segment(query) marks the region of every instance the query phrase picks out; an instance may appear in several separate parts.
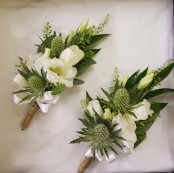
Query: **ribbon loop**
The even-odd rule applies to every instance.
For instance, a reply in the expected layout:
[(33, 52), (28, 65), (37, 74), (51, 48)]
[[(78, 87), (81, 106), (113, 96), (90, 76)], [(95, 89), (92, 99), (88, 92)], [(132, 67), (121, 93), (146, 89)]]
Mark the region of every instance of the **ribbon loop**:
[[(111, 163), (116, 160), (116, 157), (114, 152), (112, 151), (111, 150), (108, 154), (108, 158), (106, 155), (104, 155), (107, 162), (110, 163)], [(101, 162), (103, 160), (103, 156), (97, 151), (95, 153), (95, 157)], [(90, 157), (94, 156), (93, 155), (90, 147), (85, 154), (85, 156)]]
[[(47, 113), (50, 107), (51, 107), (51, 103), (52, 104), (58, 103), (57, 102), (60, 96), (58, 95), (52, 95), (51, 91), (45, 91), (43, 94), (43, 96), (40, 96), (37, 100), (37, 102), (40, 108), (43, 113)], [(27, 86), (27, 83), (25, 79), (19, 74), (17, 74), (13, 81), (13, 83), (17, 88), (22, 89), (22, 88)], [(22, 98), (16, 94), (13, 94), (14, 103), (20, 105), (22, 105), (30, 103), (32, 99), (21, 102)]]

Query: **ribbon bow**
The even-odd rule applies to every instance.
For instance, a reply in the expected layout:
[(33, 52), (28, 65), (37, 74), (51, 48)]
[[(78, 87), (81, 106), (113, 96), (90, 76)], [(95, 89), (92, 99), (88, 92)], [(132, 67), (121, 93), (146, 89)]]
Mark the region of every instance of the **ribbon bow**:
[[(36, 101), (38, 104), (40, 108), (43, 113), (47, 113), (51, 105), (51, 104), (55, 104), (58, 100), (59, 99), (59, 95), (53, 96), (51, 93), (51, 91), (46, 91), (42, 94), (44, 95), (39, 97), (38, 98)], [(18, 89), (19, 87), (19, 89), (27, 86), (26, 80), (19, 74), (17, 74), (13, 81), (13, 83)], [(19, 102), (23, 99), (21, 98), (17, 94), (13, 94), (14, 98), (14, 103), (20, 105), (26, 104), (30, 103), (31, 100), (27, 100), (22, 102)]]
[[(114, 152), (110, 151), (108, 153), (108, 158), (105, 154), (104, 156), (107, 162), (110, 163), (111, 163), (116, 160), (116, 157)], [(101, 162), (103, 160), (103, 156), (98, 152), (96, 150), (95, 157)], [(89, 148), (85, 154), (85, 156), (90, 157), (94, 156), (93, 155), (92, 150), (91, 152), (91, 148)]]

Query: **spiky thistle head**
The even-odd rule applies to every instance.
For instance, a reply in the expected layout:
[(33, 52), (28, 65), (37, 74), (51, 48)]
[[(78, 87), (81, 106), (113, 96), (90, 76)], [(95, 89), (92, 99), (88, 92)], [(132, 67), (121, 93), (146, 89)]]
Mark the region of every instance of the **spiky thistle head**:
[(118, 89), (114, 96), (113, 101), (114, 104), (117, 109), (121, 111), (125, 111), (129, 106), (130, 100), (129, 92), (124, 88), (119, 88), (121, 89)]
[(53, 57), (56, 56), (54, 57), (59, 57), (60, 53), (63, 51), (64, 47), (64, 46), (63, 42), (62, 37), (58, 36), (60, 37), (55, 36), (57, 37), (54, 37), (51, 43), (51, 53)]
[(23, 93), (26, 95), (21, 101), (22, 102), (26, 100), (30, 100), (31, 101), (30, 104), (32, 104), (36, 101), (38, 97), (42, 95), (46, 88), (48, 84), (48, 81), (46, 75), (46, 71), (45, 73), (43, 69), (41, 69), (41, 74), (40, 74), (34, 69), (33, 68), (29, 69), (26, 64), (22, 58), (20, 58), (20, 69), (18, 69), (19, 74), (27, 81), (28, 85), (28, 86), (18, 91), (14, 92), (14, 94), (18, 94)]
[(35, 75), (31, 76), (28, 78), (28, 83), (32, 90), (38, 93), (39, 92), (43, 92), (45, 87), (45, 83), (43, 78), (39, 76)]
[(116, 145), (120, 147), (121, 147), (120, 142), (121, 138), (122, 139), (119, 135), (121, 130), (116, 130), (116, 124), (111, 124), (113, 123), (109, 120), (104, 119), (101, 117), (95, 112), (95, 116), (93, 117), (86, 112), (85, 111), (85, 115), (83, 119), (78, 119), (84, 124), (85, 128), (82, 128), (81, 131), (77, 132), (80, 134), (79, 138), (76, 139), (71, 142), (71, 143), (90, 142), (91, 150), (93, 153), (94, 158), (95, 156), (95, 152), (99, 152), (103, 157), (104, 153), (107, 157), (108, 156), (108, 152), (111, 151), (115, 152), (117, 154), (116, 150), (114, 148)]

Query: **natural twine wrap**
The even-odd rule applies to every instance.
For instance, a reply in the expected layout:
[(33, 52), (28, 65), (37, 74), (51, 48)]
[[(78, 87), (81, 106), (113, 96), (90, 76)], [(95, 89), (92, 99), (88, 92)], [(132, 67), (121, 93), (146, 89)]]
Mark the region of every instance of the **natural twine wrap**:
[(36, 103), (35, 103), (28, 109), (30, 110), (28, 110), (26, 115), (21, 123), (21, 130), (25, 130), (29, 125), (31, 121), (35, 115), (39, 108), (38, 104)]
[(83, 173), (90, 164), (92, 162), (93, 158), (94, 157), (85, 157), (84, 160), (83, 159), (77, 171), (79, 173)]

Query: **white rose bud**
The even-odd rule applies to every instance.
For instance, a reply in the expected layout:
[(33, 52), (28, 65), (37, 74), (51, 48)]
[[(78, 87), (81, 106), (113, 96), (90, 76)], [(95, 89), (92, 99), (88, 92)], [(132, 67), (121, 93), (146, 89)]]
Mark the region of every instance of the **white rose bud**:
[(52, 49), (46, 48), (45, 49), (44, 57), (47, 58), (49, 58), (51, 50)]
[(105, 119), (112, 120), (113, 116), (110, 109), (108, 108), (104, 109), (103, 119), (104, 118)]
[(125, 76), (122, 81), (122, 83), (123, 87), (124, 87), (128, 79), (128, 76)]
[(77, 30), (78, 35), (79, 34), (82, 34), (86, 29), (88, 25), (89, 19), (86, 19), (79, 27)]
[(60, 55), (60, 58), (64, 63), (72, 66), (77, 64), (84, 56), (84, 52), (80, 49), (79, 48), (77, 45), (74, 45), (70, 46), (71, 47), (65, 49)]
[(138, 89), (140, 90), (145, 88), (152, 82), (154, 75), (154, 73), (150, 73), (151, 74), (147, 74), (145, 77), (141, 79), (138, 85)]
[(67, 35), (68, 37), (67, 43), (68, 42), (69, 43), (72, 39), (74, 35), (74, 31), (72, 30), (70, 30)]

